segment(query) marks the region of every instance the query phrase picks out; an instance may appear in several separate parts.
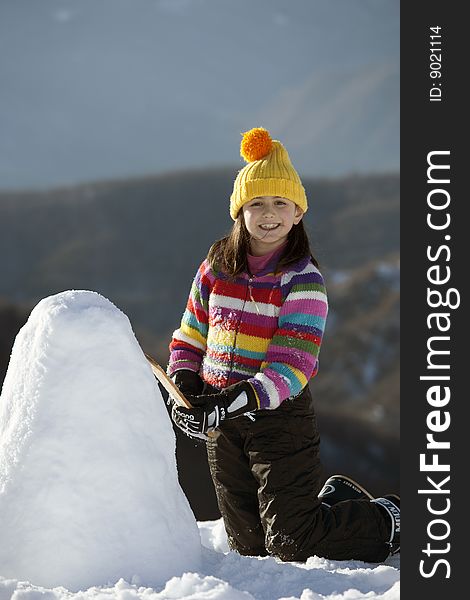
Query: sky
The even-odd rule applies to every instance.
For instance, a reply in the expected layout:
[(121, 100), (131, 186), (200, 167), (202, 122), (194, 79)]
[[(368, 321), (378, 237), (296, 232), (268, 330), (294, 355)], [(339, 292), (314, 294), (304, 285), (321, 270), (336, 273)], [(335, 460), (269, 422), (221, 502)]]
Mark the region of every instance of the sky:
[(254, 126), (265, 126), (291, 149), (300, 173), (308, 175), (339, 175), (351, 172), (389, 171), (399, 169), (399, 0), (236, 0), (3, 0), (0, 4), (0, 189), (46, 187), (66, 183), (158, 173), (180, 169), (239, 164), (240, 133)]

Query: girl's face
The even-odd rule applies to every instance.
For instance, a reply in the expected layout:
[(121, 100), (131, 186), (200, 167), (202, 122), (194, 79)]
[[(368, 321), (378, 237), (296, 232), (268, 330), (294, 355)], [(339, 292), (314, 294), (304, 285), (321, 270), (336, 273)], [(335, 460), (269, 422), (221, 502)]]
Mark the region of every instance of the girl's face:
[(253, 199), (242, 206), (242, 208), (246, 227), (251, 236), (250, 247), (251, 254), (257, 256), (261, 256), (273, 251), (285, 243), (289, 232), (292, 228), (294, 224), (298, 224), (302, 218), (303, 214), (302, 210), (293, 202), (285, 198), (274, 196), (262, 196)]

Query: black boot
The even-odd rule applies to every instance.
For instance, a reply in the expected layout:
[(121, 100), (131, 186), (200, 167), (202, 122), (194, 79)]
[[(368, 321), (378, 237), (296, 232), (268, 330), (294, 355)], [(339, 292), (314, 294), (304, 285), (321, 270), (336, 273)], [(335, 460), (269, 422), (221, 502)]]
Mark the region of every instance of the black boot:
[(396, 495), (387, 495), (383, 497), (370, 500), (380, 506), (390, 518), (391, 522), (390, 537), (388, 541), (390, 548), (390, 555), (397, 554), (400, 550), (400, 497)]
[(318, 496), (322, 501), (322, 502), (330, 507), (337, 503), (345, 500), (368, 499), (373, 499), (372, 495), (355, 481), (347, 476), (341, 475), (332, 475), (325, 483)]

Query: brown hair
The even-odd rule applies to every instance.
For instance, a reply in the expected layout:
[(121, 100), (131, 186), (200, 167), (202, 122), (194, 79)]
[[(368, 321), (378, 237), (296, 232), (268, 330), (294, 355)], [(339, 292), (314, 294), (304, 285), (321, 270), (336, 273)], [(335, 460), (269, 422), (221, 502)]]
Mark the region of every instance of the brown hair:
[[(236, 220), (227, 236), (216, 241), (210, 248), (207, 256), (211, 269), (215, 271), (221, 271), (231, 277), (235, 277), (241, 273), (248, 271), (247, 255), (250, 249), (250, 235), (246, 227), (242, 210), (240, 211)], [(277, 266), (277, 273), (282, 268), (309, 256), (317, 268), (318, 264), (312, 253), (307, 233), (302, 220), (298, 224), (293, 226), (288, 235), (286, 248)]]

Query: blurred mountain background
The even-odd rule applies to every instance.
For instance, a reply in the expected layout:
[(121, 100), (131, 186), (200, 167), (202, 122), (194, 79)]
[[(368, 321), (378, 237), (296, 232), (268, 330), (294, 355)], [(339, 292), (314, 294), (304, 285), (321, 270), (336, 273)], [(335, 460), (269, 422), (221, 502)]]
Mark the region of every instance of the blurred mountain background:
[[(320, 359), (320, 374), (310, 383), (319, 416), (325, 472), (340, 471), (356, 477), (377, 494), (399, 489), (399, 0), (236, 0), (1, 0), (0, 15), (0, 383), (5, 374), (14, 338), (35, 304), (43, 297), (68, 289), (90, 289), (102, 293), (128, 315), (142, 347), (165, 364), (172, 331), (178, 326), (193, 276), (211, 243), (229, 231), (228, 204), (234, 177), (243, 164), (237, 153), (241, 132), (262, 125), (285, 144), (307, 190), (310, 208), (304, 218), (329, 291), (330, 312)], [(216, 518), (218, 513), (206, 464), (205, 449), (178, 434), (179, 477), (198, 519)]]
[[(213, 240), (224, 235), (231, 225), (226, 199), (233, 183), (233, 169), (211, 169), (125, 181), (91, 184), (40, 192), (0, 192), (0, 254), (3, 258), (0, 282), (0, 323), (2, 327), (2, 366), (5, 370), (14, 336), (32, 308), (41, 298), (68, 289), (91, 289), (106, 296), (128, 315), (142, 347), (166, 365), (172, 331), (178, 326), (195, 272)], [(325, 464), (329, 471), (347, 471), (381, 492), (398, 486), (399, 400), (399, 179), (396, 174), (325, 179), (303, 179), (311, 207), (304, 218), (329, 291), (330, 312), (320, 360), (320, 373), (311, 383), (319, 414)], [(205, 518), (214, 517), (215, 504), (208, 511), (205, 495), (199, 479), (207, 476), (204, 451), (187, 440), (180, 440), (179, 449), (186, 457), (180, 461), (180, 473), (191, 480), (196, 476), (195, 455), (202, 473), (196, 479), (195, 493), (203, 495), (194, 508)]]

